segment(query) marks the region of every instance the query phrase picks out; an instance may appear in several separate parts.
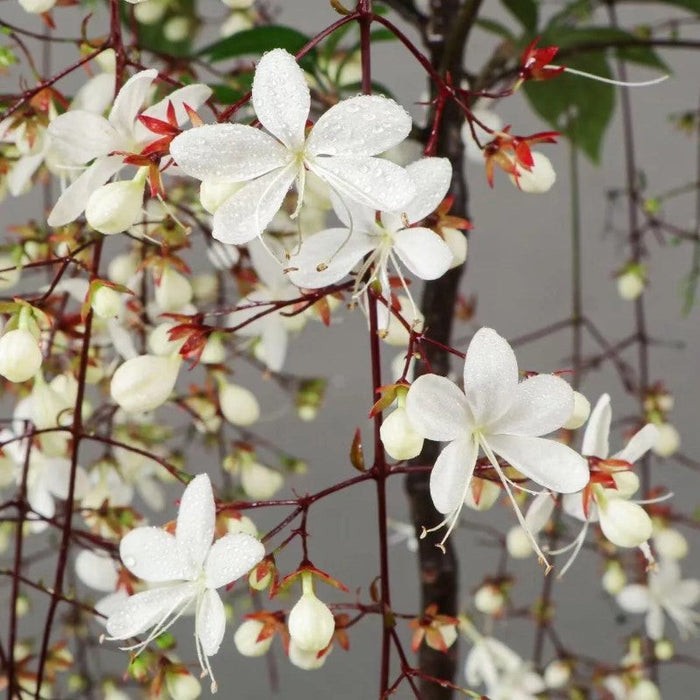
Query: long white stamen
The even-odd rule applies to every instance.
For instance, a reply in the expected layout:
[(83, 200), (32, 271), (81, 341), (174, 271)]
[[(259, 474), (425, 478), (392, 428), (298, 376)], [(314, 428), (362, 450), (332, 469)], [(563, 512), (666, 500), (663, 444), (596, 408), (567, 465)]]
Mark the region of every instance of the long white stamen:
[(195, 633), (196, 651), (202, 672), (201, 677), (209, 676), (211, 682), (210, 687), (210, 691), (212, 694), (217, 692), (218, 688), (208, 657), (203, 648), (199, 632), (200, 624), (200, 609), (204, 600), (206, 589), (199, 593), (196, 607), (195, 620)]
[(575, 546), (572, 554), (569, 558), (559, 574), (557, 575), (557, 579), (561, 579), (566, 573), (577, 557), (582, 547), (585, 540), (589, 524), (589, 520), (586, 520), (578, 536), (574, 542)]
[(417, 308), (404, 277), (402, 274), (398, 261), (391, 250), (389, 250), (388, 256), (394, 267), (399, 278), (402, 286), (412, 307), (413, 318), (414, 324), (419, 318), (419, 316)]
[[(641, 87), (653, 85), (660, 83), (668, 79), (671, 76), (667, 74), (657, 78), (645, 81), (631, 82), (623, 81), (607, 78), (569, 67), (564, 67), (564, 71), (576, 75), (589, 78), (604, 83), (624, 87)], [(557, 67), (552, 64), (549, 64), (553, 67)]]

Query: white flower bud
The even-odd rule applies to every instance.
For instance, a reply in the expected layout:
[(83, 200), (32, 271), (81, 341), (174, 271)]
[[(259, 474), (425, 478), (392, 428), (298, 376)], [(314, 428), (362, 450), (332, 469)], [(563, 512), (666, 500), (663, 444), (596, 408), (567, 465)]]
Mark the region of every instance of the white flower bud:
[[(381, 339), (386, 343), (393, 346), (407, 346), (409, 341), (409, 334), (405, 327), (396, 317), (393, 313), (390, 313), (385, 333)], [(409, 324), (413, 323), (413, 329), (419, 332), (422, 331), (424, 324), (424, 317), (419, 309), (415, 309), (416, 318), (411, 318), (413, 312), (413, 308), (410, 300), (405, 296), (399, 296), (398, 301), (403, 314)]]
[(191, 282), (194, 298), (201, 302), (210, 302), (215, 301), (218, 293), (219, 285), (217, 275), (209, 273), (204, 273), (193, 276)]
[(222, 413), (226, 420), (236, 426), (248, 426), (256, 422), (260, 416), (260, 407), (256, 397), (252, 392), (242, 386), (222, 382), (219, 387), (219, 399)]
[(134, 8), (134, 13), (137, 21), (146, 25), (153, 25), (160, 21), (166, 12), (168, 5), (168, 0), (146, 0), (137, 4)]
[(262, 656), (267, 653), (273, 641), (274, 636), (273, 634), (262, 640), (258, 639), (265, 625), (258, 620), (251, 619), (245, 621), (239, 626), (234, 635), (234, 643), (239, 653), (247, 657), (257, 657)]
[(554, 660), (547, 665), (544, 672), (544, 681), (547, 687), (551, 689), (555, 689), (564, 688), (568, 683), (571, 677), (571, 669), (569, 664), (561, 660)]
[(165, 682), (166, 688), (172, 700), (194, 700), (201, 696), (201, 683), (191, 674), (183, 670), (166, 672), (165, 677)]
[(463, 264), (466, 260), (468, 252), (468, 241), (466, 235), (460, 230), (448, 227), (442, 228), (443, 239), (452, 253), (453, 259), (449, 269), (457, 267)]
[(224, 4), (233, 10), (243, 10), (250, 9), (253, 5), (256, 0), (222, 0)]
[(207, 340), (205, 347), (200, 357), (200, 361), (204, 364), (221, 364), (225, 362), (226, 358), (226, 350), (224, 344), (220, 335), (212, 334)]
[(15, 329), (4, 334), (0, 339), (0, 374), (12, 382), (23, 382), (33, 377), (40, 369), (42, 362), (42, 354), (36, 339), (31, 332), (21, 329)]
[(128, 360), (117, 369), (112, 378), (110, 390), (113, 400), (127, 413), (139, 413), (153, 410), (166, 402), (174, 388), (181, 363), (180, 355), (165, 356), (143, 355)]
[(551, 188), (556, 180), (556, 174), (548, 157), (540, 152), (532, 151), (532, 155), (534, 163), (530, 171), (525, 170), (521, 167), (518, 168), (520, 174), (517, 180), (511, 174), (510, 178), (513, 183), (517, 185), (522, 192), (534, 194), (539, 194), (548, 192)]
[(165, 38), (169, 41), (174, 42), (178, 42), (182, 41), (187, 37), (191, 30), (191, 24), (189, 19), (183, 16), (171, 17), (166, 21), (163, 27), (163, 33)]
[[(267, 562), (261, 562), (249, 573), (248, 580), (249, 585), (253, 590), (260, 591), (264, 590), (271, 584), (273, 577), (273, 567)], [(264, 564), (266, 570), (259, 573), (259, 568)]]
[(617, 277), (617, 288), (619, 296), (625, 300), (635, 300), (641, 295), (645, 287), (645, 277), (642, 270), (639, 266), (634, 266), (625, 271)]
[(628, 700), (661, 700), (661, 695), (657, 686), (651, 681), (647, 679), (640, 679), (628, 696)]
[(214, 214), (219, 207), (242, 187), (242, 183), (233, 183), (229, 181), (210, 178), (201, 182), (200, 191), (200, 201), (204, 209), (211, 214)]
[(671, 423), (662, 423), (656, 425), (658, 431), (656, 442), (652, 448), (654, 453), (661, 457), (668, 457), (674, 454), (680, 446), (681, 440), (680, 435), (676, 428)]
[(8, 289), (15, 285), (19, 281), (21, 274), (20, 270), (16, 267), (16, 263), (7, 256), (0, 256), (0, 270), (4, 270), (0, 274), (0, 290)]
[(657, 553), (663, 558), (678, 560), (685, 558), (688, 552), (688, 544), (687, 540), (683, 534), (677, 530), (669, 527), (665, 527), (654, 534), (654, 543)]
[(116, 72), (116, 52), (112, 49), (106, 49), (96, 56), (94, 60), (103, 72), (112, 74)]
[(521, 526), (517, 525), (512, 527), (508, 532), (506, 536), (506, 544), (507, 550), (511, 557), (518, 559), (523, 559), (529, 557), (533, 552), (533, 548), (530, 539), (525, 531)]
[(288, 649), (289, 659), (292, 664), (304, 670), (315, 670), (321, 668), (330, 652), (325, 653), (320, 655), (320, 652), (314, 650), (310, 651), (301, 649), (292, 638), (290, 641)]
[(335, 629), (335, 623), (333, 615), (328, 606), (317, 598), (313, 590), (313, 582), (310, 573), (304, 572), (302, 576), (303, 594), (290, 612), (288, 620), (288, 627), (291, 639), (298, 648), (304, 651), (317, 652), (326, 648), (332, 639)]
[(425, 639), (427, 645), (435, 650), (444, 652), (444, 648), (445, 647), (448, 648), (452, 646), (458, 637), (458, 633), (456, 625), (448, 624), (446, 625), (442, 625), (437, 629), (444, 645), (443, 647), (437, 640), (434, 641), (430, 636), (426, 636)]
[(415, 431), (408, 418), (406, 410), (403, 406), (399, 406), (385, 418), (381, 426), (380, 435), (383, 444), (386, 451), (393, 459), (401, 461), (413, 458), (419, 455), (423, 446), (424, 438)]
[(629, 498), (639, 489), (640, 483), (639, 477), (634, 472), (626, 470), (613, 473), (613, 477), (616, 487), (616, 496), (624, 498)]
[(210, 400), (200, 396), (190, 396), (185, 399), (184, 402), (193, 415), (194, 425), (198, 432), (203, 433), (215, 433), (220, 428), (222, 421), (217, 411), (215, 404)]
[(241, 486), (248, 497), (254, 500), (265, 500), (270, 498), (284, 485), (284, 478), (280, 473), (257, 462), (254, 461), (241, 464)]
[(121, 294), (114, 289), (106, 286), (101, 286), (92, 294), (91, 306), (94, 313), (101, 318), (113, 318), (118, 316), (122, 307), (122, 301)]
[(240, 533), (247, 534), (258, 539), (259, 533), (257, 527), (249, 517), (242, 515), (238, 517), (228, 517), (227, 522), (227, 532), (230, 534), (238, 534)]
[[(491, 508), (497, 501), (501, 493), (501, 489), (498, 484), (486, 479), (482, 479), (478, 477), (473, 477), (470, 484), (470, 487), (467, 491), (464, 501), (465, 505), (474, 510), (481, 511), (485, 511)], [(475, 498), (478, 492), (478, 504)]]
[(28, 12), (34, 14), (41, 14), (50, 10), (55, 4), (56, 0), (18, 0), (23, 9)]
[(128, 285), (138, 270), (139, 263), (138, 258), (130, 253), (126, 253), (117, 256), (110, 261), (107, 272), (109, 280), (117, 284)]
[(189, 280), (182, 274), (169, 267), (165, 267), (162, 272), (158, 281), (155, 286), (155, 301), (161, 309), (167, 312), (177, 311), (190, 302), (193, 294)]
[(564, 423), (563, 428), (570, 430), (575, 430), (581, 427), (588, 419), (591, 409), (590, 403), (586, 397), (578, 391), (574, 391), (574, 406), (573, 411), (566, 423)]
[(106, 235), (119, 233), (125, 231), (138, 220), (142, 213), (144, 178), (137, 175), (133, 180), (119, 181), (109, 183), (100, 187), (92, 193), (88, 199), (85, 210), (85, 216), (88, 223), (95, 230)]
[(599, 523), (605, 537), (614, 544), (621, 547), (638, 547), (649, 539), (652, 535), (652, 522), (649, 516), (641, 506), (612, 494), (608, 490), (604, 499), (598, 498), (599, 514)]
[(616, 561), (612, 561), (607, 564), (601, 580), (602, 587), (610, 595), (616, 595), (627, 585), (627, 577), (621, 565)]
[(178, 352), (184, 342), (183, 338), (171, 342), (168, 334), (171, 329), (175, 327), (174, 323), (167, 322), (157, 325), (150, 333), (147, 342), (148, 348), (151, 354), (162, 356), (168, 356)]
[(667, 661), (673, 658), (675, 651), (673, 643), (667, 639), (661, 639), (656, 642), (654, 646), (654, 653), (656, 658), (661, 661)]
[(474, 596), (474, 604), (477, 610), (488, 615), (499, 615), (503, 610), (505, 599), (503, 593), (499, 587), (488, 584), (483, 584), (477, 591)]

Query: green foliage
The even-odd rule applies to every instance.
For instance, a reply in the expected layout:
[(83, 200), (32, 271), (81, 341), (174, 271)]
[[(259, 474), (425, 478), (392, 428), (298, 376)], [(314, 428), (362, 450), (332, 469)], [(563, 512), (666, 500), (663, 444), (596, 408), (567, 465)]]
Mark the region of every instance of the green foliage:
[(500, 0), (504, 6), (518, 21), (524, 28), (527, 34), (535, 34), (537, 30), (538, 20), (538, 6), (535, 0)]

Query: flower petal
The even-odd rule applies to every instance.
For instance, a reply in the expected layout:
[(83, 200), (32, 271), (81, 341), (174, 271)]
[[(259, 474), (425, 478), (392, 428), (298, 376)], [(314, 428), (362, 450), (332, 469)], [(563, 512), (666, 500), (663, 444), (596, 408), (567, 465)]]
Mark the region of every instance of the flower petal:
[(124, 150), (128, 145), (123, 137), (108, 120), (101, 116), (87, 111), (75, 110), (58, 116), (50, 123), (48, 129), (52, 142), (52, 146), (68, 163), (75, 164), (87, 163), (95, 158), (103, 157), (116, 150)]
[(411, 118), (405, 109), (389, 98), (376, 95), (360, 95), (342, 101), (333, 106), (320, 117), (308, 137), (306, 150), (309, 155), (336, 155), (370, 156), (379, 154), (391, 148), (406, 138), (410, 131), (412, 124)]
[(477, 442), (470, 436), (452, 441), (440, 453), (430, 474), (430, 493), (435, 507), (440, 513), (447, 514), (452, 513), (462, 505), (466, 494), (466, 490), (471, 479), (476, 461), (478, 450)]
[(275, 49), (265, 54), (258, 63), (253, 82), (252, 93), (252, 102), (258, 118), (263, 126), (289, 148), (295, 150), (300, 149), (304, 142), (304, 131), (310, 108), (310, 95), (309, 88), (303, 73), (293, 56), (283, 49)]
[(224, 535), (212, 545), (204, 565), (205, 577), (205, 585), (212, 590), (232, 582), (241, 577), (262, 560), (265, 555), (265, 549), (259, 540), (247, 534), (239, 533)]
[(196, 618), (196, 631), (202, 646), (203, 651), (206, 656), (211, 656), (217, 653), (224, 636), (226, 620), (224, 606), (218, 593), (210, 589), (205, 592), (200, 603)]
[(334, 157), (319, 156), (305, 160), (309, 168), (342, 196), (378, 210), (400, 210), (411, 200), (415, 193), (415, 186), (405, 170), (389, 161), (371, 157), (333, 156)]
[(477, 425), (489, 425), (499, 419), (512, 405), (518, 383), (518, 369), (515, 354), (507, 341), (492, 329), (483, 327), (474, 335), (467, 350), (463, 373), (464, 389), (468, 403), (474, 415), (474, 420)]
[(179, 167), (186, 173), (201, 180), (215, 178), (223, 181), (240, 182), (253, 179), (286, 165), (292, 158), (291, 154), (277, 141), (261, 130), (238, 124), (213, 124), (190, 129), (177, 136), (170, 145), (170, 152)]
[(568, 383), (561, 378), (554, 375), (540, 374), (525, 380), (516, 387), (513, 403), (506, 413), (494, 424), (489, 427), (492, 432), (502, 434), (534, 436), (545, 435), (561, 427), (571, 415), (574, 405), (574, 394)]
[(453, 440), (463, 437), (470, 428), (471, 418), (464, 394), (450, 379), (434, 374), (425, 374), (414, 381), (408, 392), (406, 400), (406, 408), (409, 420), (417, 433), (431, 440), (444, 441)]
[(337, 282), (346, 276), (362, 259), (364, 255), (374, 248), (372, 237), (362, 233), (354, 235), (346, 228), (334, 228), (319, 232), (303, 242), (299, 253), (290, 259), (288, 266), (291, 270), (288, 275), (290, 281), (299, 287), (313, 289), (323, 287)]
[(78, 578), (89, 587), (99, 591), (112, 592), (116, 589), (118, 578), (118, 572), (117, 567), (113, 559), (105, 553), (84, 549), (78, 554), (75, 561), (75, 568)]
[(296, 177), (296, 166), (293, 164), (283, 169), (273, 171), (254, 180), (237, 192), (216, 210), (213, 221), (213, 236), (224, 243), (233, 244), (247, 243), (260, 234), (281, 207), (285, 196)]
[(107, 631), (111, 638), (119, 640), (127, 639), (143, 632), (151, 627), (162, 623), (182, 608), (187, 602), (195, 597), (198, 585), (192, 581), (175, 586), (158, 587), (138, 593), (132, 596), (108, 618), (106, 625)]
[(663, 610), (659, 604), (650, 606), (645, 619), (645, 625), (647, 633), (652, 640), (658, 640), (663, 638), (664, 618)]
[(261, 343), (259, 347), (260, 353), (259, 359), (265, 362), (266, 367), (273, 372), (280, 372), (286, 358), (288, 343), (288, 333), (284, 323), (284, 319), (278, 313), (273, 316), (267, 319), (263, 326), (263, 330), (261, 336)]
[(633, 464), (648, 452), (656, 442), (658, 438), (658, 430), (654, 424), (647, 424), (632, 436), (625, 447), (613, 457)]
[(215, 519), (215, 504), (210, 480), (207, 474), (200, 474), (189, 483), (181, 498), (177, 520), (175, 537), (179, 548), (192, 567), (199, 571), (211, 547), (214, 533)]
[(103, 158), (99, 158), (78, 177), (60, 196), (49, 215), (47, 221), (48, 225), (53, 227), (62, 226), (73, 221), (83, 212), (89, 196), (98, 188), (104, 184), (122, 167), (123, 161), (122, 156), (109, 156)]
[(609, 438), (611, 418), (610, 397), (608, 394), (603, 394), (599, 399), (590, 415), (583, 439), (582, 444), (581, 453), (586, 456), (595, 456), (604, 459), (608, 457), (609, 451)]
[[(170, 103), (174, 107), (177, 125), (181, 126), (189, 120), (189, 115), (184, 107), (185, 104), (192, 109), (196, 110), (209, 99), (213, 92), (206, 84), (194, 83), (178, 89), (154, 105), (143, 111), (142, 115), (166, 121)], [(152, 141), (158, 137), (140, 122), (136, 121), (136, 136), (139, 141), (145, 137)]]
[(408, 228), (398, 232), (394, 237), (394, 249), (401, 260), (412, 273), (423, 280), (433, 280), (439, 278), (449, 269), (453, 258), (450, 249), (441, 237), (429, 229), (417, 227), (419, 228)]
[(149, 93), (152, 83), (156, 78), (158, 74), (155, 69), (148, 69), (135, 74), (125, 83), (115, 98), (113, 106), (109, 116), (109, 122), (122, 134), (128, 137), (133, 137), (136, 118)]
[(375, 229), (375, 225), (376, 209), (368, 207), (346, 198), (341, 197), (333, 190), (331, 190), (330, 198), (333, 209), (336, 215), (343, 225), (352, 231), (353, 234), (358, 233), (372, 233)]
[(422, 159), (408, 165), (406, 169), (416, 186), (416, 194), (413, 200), (405, 207), (404, 212), (411, 224), (418, 222), (433, 212), (446, 196), (449, 188), (452, 176), (452, 167), (448, 158), (440, 158), (432, 157)]
[(589, 480), (588, 462), (572, 449), (562, 444), (546, 438), (504, 435), (489, 435), (484, 438), (491, 449), (518, 470), (538, 484), (556, 493), (574, 493), (584, 488)]
[(179, 548), (175, 537), (166, 531), (156, 527), (139, 527), (129, 532), (122, 540), (120, 544), (120, 557), (125, 566), (136, 576), (146, 581), (156, 583), (192, 579), (197, 575), (197, 569), (191, 565), (183, 555)]

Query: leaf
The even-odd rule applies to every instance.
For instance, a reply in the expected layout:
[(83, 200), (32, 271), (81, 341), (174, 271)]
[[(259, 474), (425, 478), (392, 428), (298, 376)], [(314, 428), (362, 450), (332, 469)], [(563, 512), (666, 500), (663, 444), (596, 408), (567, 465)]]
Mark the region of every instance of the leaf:
[[(206, 56), (213, 62), (253, 55), (261, 55), (265, 52), (277, 48), (282, 48), (293, 54), (298, 53), (309, 41), (309, 37), (295, 29), (281, 25), (267, 25), (242, 31), (213, 43), (205, 47), (197, 53), (201, 56)], [(298, 63), (306, 70), (312, 70), (315, 63), (315, 51), (310, 51)]]
[(501, 0), (503, 5), (520, 23), (529, 34), (535, 34), (537, 31), (538, 17), (538, 11), (537, 4), (532, 0)]
[(476, 20), (475, 24), (485, 31), (492, 33), (508, 40), (514, 41), (515, 37), (509, 29), (499, 22), (489, 19), (482, 19), (484, 18)]

